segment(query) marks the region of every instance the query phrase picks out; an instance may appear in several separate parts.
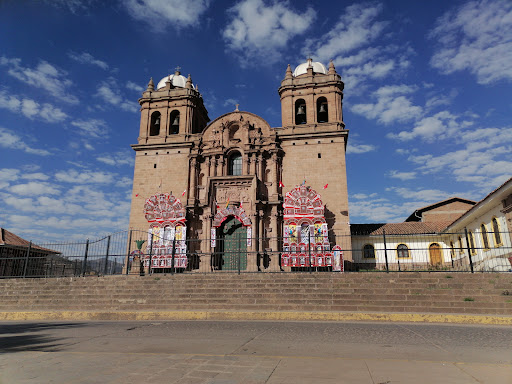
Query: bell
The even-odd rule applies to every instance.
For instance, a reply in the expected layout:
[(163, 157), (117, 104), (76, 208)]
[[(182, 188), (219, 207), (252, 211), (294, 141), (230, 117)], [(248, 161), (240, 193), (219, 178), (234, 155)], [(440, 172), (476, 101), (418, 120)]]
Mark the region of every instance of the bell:
[(172, 126), (179, 126), (179, 116), (176, 116), (172, 124)]
[(305, 111), (303, 105), (300, 105), (297, 112), (297, 115), (305, 115)]
[(155, 123), (153, 124), (157, 125), (160, 125), (160, 117), (158, 117), (155, 119)]
[(320, 106), (319, 113), (325, 113), (327, 112), (326, 107), (326, 105), (325, 104), (321, 104)]

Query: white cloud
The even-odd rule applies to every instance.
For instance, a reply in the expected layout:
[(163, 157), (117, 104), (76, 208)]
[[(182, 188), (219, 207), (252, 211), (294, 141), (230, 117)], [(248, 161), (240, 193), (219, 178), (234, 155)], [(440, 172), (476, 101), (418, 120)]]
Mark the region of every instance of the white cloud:
[(307, 51), (313, 46), (319, 46), (315, 51), (315, 56), (320, 60), (326, 61), (332, 58), (344, 55), (348, 52), (358, 49), (367, 45), (379, 37), (388, 23), (381, 21), (374, 21), (382, 11), (383, 7), (381, 4), (374, 4), (362, 3), (352, 5), (347, 7), (345, 12), (340, 18), (336, 25), (325, 35), (321, 37), (323, 44), (318, 44), (317, 40), (309, 40), (307, 43)]
[(349, 154), (360, 154), (375, 151), (377, 147), (373, 145), (367, 144), (363, 144), (349, 143), (347, 146), (346, 153)]
[(293, 38), (304, 33), (311, 25), (317, 14), (311, 7), (300, 13), (293, 11), (291, 2), (283, 1), (243, 0), (228, 10), (230, 21), (223, 31), (222, 34), (229, 50), (235, 52), (243, 66), (261, 62), (274, 63), (280, 59), (282, 49), (290, 44)]
[(35, 196), (48, 194), (51, 195), (60, 193), (59, 189), (55, 187), (55, 185), (49, 183), (43, 182), (29, 182), (25, 184), (20, 184), (14, 185), (9, 188), (9, 191), (17, 195), (26, 196)]
[[(448, 198), (452, 196), (451, 194), (444, 191), (439, 190), (435, 189), (422, 189), (414, 191), (408, 188), (401, 188), (393, 187), (386, 190), (388, 191), (392, 191), (399, 195), (401, 198), (406, 199), (427, 202), (427, 203), (440, 201)], [(425, 205), (426, 204), (420, 203), (415, 203), (417, 208)]]
[(34, 68), (30, 68), (21, 66), (21, 59), (17, 58), (12, 59), (2, 56), (0, 59), (0, 65), (4, 65), (8, 67), (7, 73), (11, 76), (31, 86), (43, 89), (59, 100), (72, 104), (77, 104), (79, 101), (77, 97), (72, 94), (65, 92), (73, 86), (72, 80), (67, 78), (67, 72), (59, 69), (45, 61), (40, 61), (38, 65)]
[(171, 26), (177, 29), (199, 25), (200, 16), (207, 10), (211, 0), (189, 0), (185, 1), (181, 0), (120, 0), (128, 12), (133, 18), (145, 22), (154, 30), (158, 32), (163, 32), (167, 27)]
[(86, 10), (89, 6), (91, 4), (97, 0), (45, 0), (45, 2), (53, 6), (61, 8), (68, 8), (71, 12), (76, 14), (80, 11), (82, 11)]
[(88, 64), (96, 66), (102, 69), (107, 70), (109, 69), (109, 65), (105, 62), (101, 60), (94, 58), (90, 53), (86, 52), (78, 53), (72, 51), (68, 53), (68, 55), (71, 59), (76, 61), (82, 64)]
[(125, 85), (126, 88), (140, 93), (144, 92), (144, 90), (146, 89), (139, 85), (134, 82), (130, 81), (128, 81)]
[(390, 22), (379, 20), (383, 8), (382, 4), (370, 3), (359, 3), (348, 6), (330, 31), (320, 37), (307, 39), (302, 52), (306, 55), (312, 55), (315, 60), (325, 63), (332, 59), (342, 76), (346, 86), (353, 93), (361, 92), (362, 88), (361, 84), (366, 84), (370, 80), (382, 79), (388, 76), (398, 76), (410, 65), (408, 57), (414, 52), (406, 43), (400, 46), (386, 42), (391, 35), (385, 33)]
[(237, 100), (232, 98), (228, 98), (223, 104), (224, 107), (233, 106), (233, 109), (237, 103), (238, 105), (238, 101)]
[(110, 165), (115, 166), (121, 166), (125, 165), (134, 166), (134, 154), (129, 151), (122, 151), (120, 152), (104, 154), (98, 157), (97, 156), (97, 161)]
[(439, 42), (439, 47), (431, 59), (430, 64), (445, 74), (466, 70), (475, 75), (479, 84), (487, 84), (503, 80), (512, 80), (512, 24), (512, 3), (508, 0), (483, 0), (468, 2), (457, 8), (446, 13), (438, 19), (435, 27), (431, 33), (431, 38)]
[(0, 90), (0, 108), (8, 109), (10, 111), (14, 113), (21, 113), (26, 117), (30, 119), (41, 119), (44, 121), (52, 123), (62, 121), (67, 118), (67, 114), (60, 109), (50, 104), (46, 103), (41, 105), (35, 101), (30, 99), (24, 98), (23, 99), (15, 95), (8, 95), (5, 90)]
[(30, 154), (45, 156), (50, 155), (49, 151), (41, 149), (36, 149), (31, 147), (26, 144), (26, 140), (14, 133), (14, 132), (0, 126), (0, 147), (11, 149), (18, 149)]
[(405, 122), (413, 120), (419, 117), (423, 112), (422, 108), (413, 104), (405, 95), (415, 92), (416, 88), (411, 86), (403, 85), (397, 85), (393, 86), (385, 86), (380, 88), (372, 94), (378, 101), (374, 104), (369, 103), (365, 104), (356, 104), (351, 107), (351, 111), (364, 116), (369, 119), (376, 119), (379, 123), (388, 124), (399, 122)]
[(424, 117), (416, 122), (414, 128), (410, 131), (402, 131), (397, 134), (389, 134), (388, 137), (406, 141), (418, 138), (431, 142), (435, 140), (440, 140), (460, 135), (463, 130), (473, 124), (473, 122), (468, 120), (461, 120), (459, 116), (454, 115), (447, 111), (442, 111), (432, 116)]
[(4, 181), (11, 182), (18, 180), (19, 178), (20, 171), (18, 169), (14, 169), (4, 168), (0, 170), (0, 180)]
[(24, 173), (19, 176), (23, 179), (32, 180), (40, 180), (45, 181), (49, 179), (49, 176), (43, 173), (39, 172), (35, 173)]
[(400, 172), (396, 170), (391, 170), (390, 172), (389, 170), (388, 176), (392, 178), (396, 178), (402, 180), (402, 181), (415, 179), (416, 177), (416, 172)]
[(419, 170), (425, 173), (436, 174), (452, 174), (455, 181), (462, 182), (467, 182), (479, 188), (484, 192), (488, 192), (510, 177), (512, 173), (512, 162), (508, 156), (512, 149), (512, 127), (503, 128), (485, 128), (474, 130), (469, 130), (459, 137), (465, 147), (461, 149), (439, 155), (430, 154), (409, 156), (408, 160), (417, 165)]
[(118, 178), (115, 174), (106, 172), (96, 171), (89, 171), (87, 170), (83, 171), (71, 170), (66, 171), (60, 171), (55, 174), (56, 181), (77, 184), (105, 184), (114, 182)]
[(105, 121), (98, 119), (92, 119), (88, 120), (80, 120), (72, 121), (71, 124), (79, 129), (78, 133), (83, 136), (95, 138), (103, 138), (108, 137), (109, 131), (108, 127)]
[(111, 105), (118, 107), (124, 111), (133, 112), (137, 112), (139, 108), (138, 104), (128, 99), (124, 98), (114, 78), (110, 78), (105, 81), (101, 82), (97, 89), (97, 93), (96, 96), (100, 97), (103, 101)]

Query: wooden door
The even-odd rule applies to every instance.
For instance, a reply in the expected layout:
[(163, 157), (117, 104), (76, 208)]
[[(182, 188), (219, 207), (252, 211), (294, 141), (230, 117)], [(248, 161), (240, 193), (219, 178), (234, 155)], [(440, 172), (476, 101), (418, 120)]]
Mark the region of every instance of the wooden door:
[(430, 245), (429, 250), (430, 257), (430, 261), (433, 266), (442, 264), (441, 249), (439, 244), (438, 243), (434, 243)]
[(233, 216), (230, 216), (223, 224), (220, 228), (221, 232), (220, 236), (223, 247), (222, 254), (223, 263), (221, 268), (224, 270), (238, 270), (240, 262), (240, 270), (245, 270), (247, 266), (247, 230), (245, 226)]

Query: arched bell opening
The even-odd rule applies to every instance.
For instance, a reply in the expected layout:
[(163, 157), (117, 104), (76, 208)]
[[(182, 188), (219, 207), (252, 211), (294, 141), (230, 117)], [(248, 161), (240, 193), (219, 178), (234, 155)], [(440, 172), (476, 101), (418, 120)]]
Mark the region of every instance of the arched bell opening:
[(160, 112), (153, 112), (151, 116), (150, 131), (150, 136), (157, 136), (160, 134), (160, 130), (161, 116)]
[(302, 124), (306, 124), (307, 120), (306, 109), (306, 104), (304, 100), (305, 99), (298, 99), (295, 103), (295, 124), (298, 125)]
[(327, 100), (325, 97), (321, 97), (317, 99), (317, 122), (319, 123), (323, 123), (328, 122), (328, 105)]
[(179, 133), (180, 119), (180, 112), (176, 110), (175, 110), (171, 112), (170, 116), (170, 120), (169, 133), (170, 135)]

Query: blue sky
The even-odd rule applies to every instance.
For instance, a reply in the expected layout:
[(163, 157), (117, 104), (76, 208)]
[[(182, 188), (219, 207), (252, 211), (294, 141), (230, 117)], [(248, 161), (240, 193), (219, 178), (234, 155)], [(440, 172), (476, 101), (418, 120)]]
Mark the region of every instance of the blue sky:
[(278, 89), (288, 63), (294, 68), (309, 56), (327, 65), (332, 58), (345, 83), (344, 120), (350, 132), (347, 159), (351, 223), (402, 221), (415, 209), (452, 196), (479, 200), (512, 175), (512, 97), (512, 1), (421, 1), (333, 2), (246, 0), (241, 1), (175, 0), (68, 0), (26, 1), (4, 0), (0, 4), (0, 225), (27, 239), (71, 241), (127, 229), (131, 197), (134, 153), (129, 145), (136, 143), (139, 124), (138, 99), (152, 76), (156, 82), (180, 66), (183, 75), (190, 75), (202, 94), (211, 119), (233, 110), (235, 104), (266, 119), (273, 126), (281, 126)]

